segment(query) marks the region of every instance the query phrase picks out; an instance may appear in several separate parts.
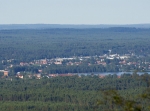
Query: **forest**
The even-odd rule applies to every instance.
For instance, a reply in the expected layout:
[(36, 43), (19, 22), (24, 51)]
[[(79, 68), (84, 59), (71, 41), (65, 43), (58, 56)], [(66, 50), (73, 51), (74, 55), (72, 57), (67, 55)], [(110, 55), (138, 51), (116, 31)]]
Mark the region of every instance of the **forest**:
[[(33, 79), (28, 78), (20, 79), (15, 77), (17, 72), (24, 72), (29, 71), (29, 73), (38, 73), (39, 69), (43, 67), (43, 71), (50, 73), (69, 73), (94, 72), (119, 71), (119, 68), (123, 65), (117, 66), (119, 61), (115, 59), (111, 61), (110, 60), (106, 60), (107, 66), (101, 65), (94, 65), (92, 60), (90, 60), (92, 65), (86, 65), (89, 63), (73, 66), (67, 66), (63, 64), (59, 66), (52, 63), (49, 67), (35, 65), (19, 66), (20, 62), (29, 63), (34, 60), (58, 58), (61, 57), (69, 57), (94, 56), (98, 55), (109, 54), (109, 49), (114, 54), (134, 54), (139, 55), (129, 59), (133, 62), (139, 61), (139, 63), (144, 64), (143, 67), (137, 67), (143, 71), (144, 67), (149, 68), (150, 52), (150, 29), (142, 28), (135, 28), (115, 27), (113, 28), (94, 28), (82, 29), (66, 28), (58, 29), (60, 28), (46, 29), (20, 29), (4, 30), (0, 30), (0, 70), (8, 70), (11, 76), (3, 76), (3, 72), (0, 72), (0, 111), (40, 111), (38, 110), (45, 111), (150, 111), (150, 96), (149, 92), (150, 82), (150, 76), (146, 73), (139, 75), (134, 71), (132, 75), (130, 74), (124, 74), (119, 77), (116, 75), (109, 75), (103, 78), (93, 75), (83, 76), (61, 77), (48, 78), (44, 76), (40, 79), (32, 78)], [(133, 70), (136, 70), (135, 65), (131, 64)], [(131, 69), (126, 65), (124, 65), (127, 70)], [(145, 58), (138, 59), (140, 56)]]
[[(1, 111), (41, 111), (39, 110), (46, 111), (102, 111), (149, 111), (149, 103), (150, 103), (149, 99), (150, 95), (149, 90), (149, 84), (148, 79), (149, 81), (150, 76), (146, 73), (140, 76), (135, 73), (131, 74), (123, 74), (119, 79), (117, 75), (109, 75), (104, 78), (100, 78), (97, 76), (92, 75), (79, 77), (77, 76), (67, 77), (43, 78), (39, 80), (35, 79), (23, 79), (25, 80), (14, 78), (12, 80), (4, 79), (0, 79), (0, 107)], [(132, 110), (128, 109), (132, 107)], [(123, 104), (123, 107), (120, 105)], [(116, 100), (117, 102), (113, 101)]]
[(62, 57), (81, 56), (93, 56), (97, 55), (106, 54), (108, 53), (108, 50), (112, 50), (112, 53), (124, 54), (129, 53), (133, 53), (145, 55), (150, 53), (150, 48), (149, 44), (150, 40), (149, 35), (150, 37), (150, 29), (125, 28), (121, 27), (117, 27), (115, 28), (93, 29), (24, 29), (4, 30), (0, 30), (0, 60), (16, 59), (20, 61), (28, 61), (38, 59)]

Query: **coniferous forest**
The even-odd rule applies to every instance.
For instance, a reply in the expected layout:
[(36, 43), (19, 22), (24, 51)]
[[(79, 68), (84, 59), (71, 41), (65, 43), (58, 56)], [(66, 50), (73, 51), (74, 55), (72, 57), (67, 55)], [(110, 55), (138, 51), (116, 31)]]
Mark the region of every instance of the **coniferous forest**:
[[(30, 78), (25, 78), (21, 79), (14, 76), (20, 71), (21, 73), (26, 71), (34, 73), (38, 73), (38, 67), (42, 68), (51, 73), (74, 73), (91, 72), (97, 71), (101, 72), (114, 71), (119, 71), (119, 68), (123, 66), (117, 64), (119, 60), (115, 59), (112, 61), (114, 65), (109, 64), (111, 60), (105, 61), (110, 65), (104, 66), (100, 65), (88, 65), (84, 64), (80, 66), (58, 66), (52, 63), (49, 67), (43, 66), (31, 65), (23, 66), (19, 66), (20, 62), (30, 62), (30, 61), (48, 58), (66, 57), (70, 57), (75, 56), (75, 57), (84, 56), (93, 56), (105, 54), (109, 54), (109, 50), (111, 50), (113, 54), (136, 54), (138, 58), (130, 58), (134, 62), (138, 61), (142, 64), (147, 64), (141, 68), (139, 65), (138, 67), (143, 70), (145, 66), (150, 69), (149, 65), (150, 55), (150, 29), (130, 28), (117, 27), (113, 28), (96, 29), (92, 28), (84, 29), (66, 29), (68, 28), (60, 29), (24, 29), (4, 30), (0, 30), (0, 70), (5, 70), (6, 68), (9, 72), (9, 76), (3, 76), (3, 72), (0, 72), (0, 111), (150, 111), (150, 95), (149, 91), (150, 81), (150, 76), (146, 72), (141, 75), (137, 75), (136, 71), (131, 74), (124, 74), (120, 76), (116, 75), (108, 75), (104, 77), (92, 75), (82, 76), (77, 76), (77, 75), (69, 77), (53, 77), (47, 78), (43, 73), (43, 77), (40, 80), (34, 77)], [(90, 59), (90, 63), (92, 64), (94, 60)], [(129, 66), (126, 65), (125, 67), (127, 70)], [(7, 63), (11, 60), (11, 65)], [(138, 57), (146, 57), (144, 58), (140, 58), (141, 62)], [(137, 66), (135, 64), (134, 63), (133, 67)]]
[[(15, 111), (56, 111), (112, 111), (119, 110), (126, 111), (149, 111), (149, 107), (150, 103), (149, 99), (150, 93), (146, 91), (149, 90), (149, 83), (146, 81), (150, 76), (146, 73), (141, 76), (135, 73), (131, 74), (125, 74), (118, 78), (117, 75), (109, 75), (104, 78), (100, 78), (97, 76), (85, 76), (77, 77), (79, 76), (67, 77), (44, 78), (39, 80), (35, 79), (22, 80), (18, 79), (13, 79), (12, 81), (8, 80), (0, 79), (0, 107), (1, 111), (10, 111), (8, 110)], [(123, 110), (125, 105), (126, 105), (127, 110)], [(136, 108), (142, 109), (140, 110), (136, 110)], [(128, 109), (132, 107), (132, 110)], [(124, 105), (123, 107), (120, 105)], [(122, 102), (125, 101), (125, 103)]]
[(107, 54), (110, 49), (112, 50), (112, 53), (124, 54), (128, 53), (145, 54), (149, 54), (150, 52), (150, 48), (149, 44), (150, 40), (149, 35), (150, 37), (150, 29), (145, 29), (127, 28), (119, 27), (121, 28), (117, 28), (95, 29), (28, 29), (0, 30), (0, 60), (15, 59), (22, 61), (27, 61), (36, 59), (51, 58), (60, 57), (81, 56), (92, 56), (104, 54)]

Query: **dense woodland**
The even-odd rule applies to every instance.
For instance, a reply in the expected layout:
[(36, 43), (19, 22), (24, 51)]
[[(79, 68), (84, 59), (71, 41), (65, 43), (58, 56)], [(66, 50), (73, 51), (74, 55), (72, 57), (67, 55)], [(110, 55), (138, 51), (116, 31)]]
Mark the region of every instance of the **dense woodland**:
[[(129, 100), (136, 101), (143, 111), (148, 111), (149, 101), (146, 99), (142, 99), (142, 94), (145, 94), (146, 89), (149, 87), (147, 83), (143, 78), (145, 77), (147, 78), (150, 76), (147, 74), (143, 74), (145, 75), (140, 76), (135, 73), (132, 74), (134, 75), (126, 74), (122, 75), (121, 78), (118, 78), (117, 75), (109, 75), (104, 78), (100, 78), (97, 76), (84, 76), (80, 77), (76, 76), (70, 77), (58, 77), (47, 79), (49, 78), (44, 78), (40, 80), (34, 79), (28, 79), (24, 80), (12, 78), (14, 79), (10, 80), (8, 79), (10, 78), (2, 79), (0, 81), (0, 107), (1, 111), (40, 111), (40, 110), (45, 111), (95, 111), (93, 110), (100, 111), (109, 111), (113, 110), (113, 111), (117, 108), (123, 111), (120, 107), (115, 107), (111, 99), (104, 99), (103, 92), (106, 91), (111, 90), (115, 90), (118, 92), (119, 96), (122, 96), (126, 101)], [(102, 104), (97, 104), (101, 101), (105, 102)], [(125, 110), (126, 111), (132, 111), (130, 110)], [(136, 110), (131, 110), (134, 111), (138, 111)]]
[(10, 75), (14, 75), (18, 72), (22, 72), (23, 74), (23, 72), (34, 73), (39, 73), (38, 70), (38, 69), (42, 69), (42, 74), (60, 74), (75, 73), (85, 73), (100, 72), (118, 72), (119, 70), (119, 68), (117, 66), (113, 65), (109, 65), (105, 67), (101, 65), (97, 66), (99, 65), (90, 65), (92, 66), (83, 65), (75, 66), (77, 65), (72, 66), (58, 65), (51, 65), (47, 67), (43, 66), (44, 67), (36, 66), (18, 66), (10, 68)]
[(146, 54), (150, 54), (150, 48), (149, 44), (150, 40), (149, 35), (150, 37), (150, 29), (145, 29), (127, 28), (123, 28), (119, 27), (121, 28), (117, 28), (95, 29), (36, 29), (32, 29), (0, 30), (0, 60), (13, 59), (15, 59), (23, 61), (27, 61), (37, 59), (50, 58), (61, 57), (80, 56), (95, 55), (99, 55), (108, 53), (108, 50), (111, 49), (113, 54), (114, 53), (124, 54), (127, 53)]
[[(14, 76), (0, 78), (0, 111), (59, 111), (109, 111), (117, 109), (121, 111), (149, 111), (150, 96), (148, 91), (149, 87), (149, 75), (147, 74), (140, 76), (135, 73), (133, 75), (125, 74), (118, 78), (117, 75), (109, 75), (104, 78), (100, 78), (96, 76), (85, 76), (77, 77), (79, 76), (67, 77), (43, 78), (39, 80), (35, 78), (29, 79), (21, 79), (13, 77)], [(129, 53), (134, 53), (137, 55), (143, 55), (147, 57), (147, 60), (149, 60), (150, 48), (150, 29), (142, 29), (117, 27), (115, 28), (93, 29), (26, 29), (4, 30), (0, 30), (0, 62), (0, 70), (7, 66), (7, 62), (6, 61), (12, 59), (12, 64), (17, 64), (21, 62), (28, 62), (39, 59), (50, 58), (62, 57), (81, 56), (92, 56), (106, 54), (110, 52), (107, 50), (112, 50), (112, 53), (124, 54)], [(44, 70), (50, 73), (67, 73), (72, 71), (77, 73), (84, 72), (91, 72), (98, 71), (102, 72), (107, 71), (118, 71), (118, 68), (111, 65), (106, 67), (93, 65), (90, 67), (84, 64), (80, 66), (72, 66), (68, 68), (67, 66), (57, 66), (53, 64), (50, 69), (48, 68)], [(25, 66), (21, 67), (19, 66), (10, 68), (10, 73), (15, 74), (19, 71), (29, 71), (37, 74), (39, 66)], [(0, 76), (2, 77), (3, 73), (0, 72)]]

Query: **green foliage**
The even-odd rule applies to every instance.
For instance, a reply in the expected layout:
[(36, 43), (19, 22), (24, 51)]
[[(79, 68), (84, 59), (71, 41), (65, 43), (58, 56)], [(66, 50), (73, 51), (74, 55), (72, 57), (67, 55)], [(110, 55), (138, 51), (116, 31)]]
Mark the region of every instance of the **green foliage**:
[(149, 111), (150, 109), (149, 105), (150, 99), (150, 90), (149, 86), (150, 76), (146, 74), (145, 74), (140, 77), (139, 75), (138, 78), (137, 77), (138, 76), (134, 73), (133, 72), (133, 77), (135, 77), (138, 79), (140, 80), (140, 79), (144, 81), (146, 84), (147, 88), (145, 88), (144, 91), (141, 87), (140, 87), (141, 89), (139, 90), (143, 90), (141, 93), (136, 93), (136, 95), (133, 95), (130, 91), (130, 94), (134, 97), (130, 97), (130, 96), (128, 93), (127, 95), (123, 97), (122, 94), (123, 93), (120, 93), (116, 90), (108, 90), (102, 91), (103, 97), (102, 95), (103, 99), (97, 101), (97, 106), (107, 106), (105, 105), (110, 106), (105, 110), (120, 111), (118, 110), (125, 111)]
[[(100, 101), (97, 102), (97, 105), (101, 105), (104, 104), (106, 105), (107, 104), (112, 106), (108, 109), (115, 111), (121, 110), (122, 111), (141, 111), (141, 107), (136, 101), (132, 100), (127, 100), (120, 96), (116, 90), (108, 90), (103, 92), (104, 96), (103, 94), (104, 100), (102, 102)], [(109, 100), (109, 104), (108, 102)]]
[(111, 49), (113, 53), (117, 53), (121, 54), (128, 53), (145, 54), (149, 54), (150, 52), (149, 43), (150, 39), (149, 37), (150, 33), (150, 29), (136, 29), (132, 30), (132, 28), (126, 28), (122, 30), (122, 28), (110, 28), (106, 29), (41, 29), (35, 30), (31, 29), (29, 30), (25, 29), (19, 30), (0, 30), (0, 56), (1, 54), (0, 60), (15, 59), (22, 61), (28, 61), (36, 59), (50, 58), (61, 57), (80, 56), (95, 55), (108, 54), (108, 50)]
[[(11, 81), (8, 79), (1, 79), (0, 82), (0, 107), (1, 111), (9, 111), (11, 108), (11, 111), (40, 111), (38, 110), (46, 111), (53, 110), (51, 111), (56, 111), (60, 110), (63, 111), (67, 110), (84, 111), (89, 111), (98, 110), (103, 111), (108, 110), (110, 111), (114, 109), (121, 109), (127, 111), (136, 111), (140, 107), (139, 103), (145, 103), (142, 107), (142, 111), (144, 111), (149, 107), (144, 107), (148, 106), (149, 100), (141, 99), (137, 98), (136, 95), (141, 95), (140, 97), (147, 97), (148, 95), (142, 95), (144, 91), (145, 89), (146, 91), (147, 85), (143, 80), (143, 79), (140, 75), (137, 79), (132, 76), (124, 75), (119, 79), (117, 77), (109, 75), (102, 79), (92, 75), (93, 76), (84, 76), (80, 77), (76, 76), (70, 77), (66, 77), (44, 78), (39, 80), (35, 79), (27, 79), (23, 80), (19, 79), (14, 79)], [(96, 106), (96, 100), (99, 104), (99, 102), (104, 105)], [(131, 110), (125, 110), (129, 108), (130, 106)], [(101, 90), (101, 93), (98, 91)], [(111, 91), (107, 91), (110, 90), (111, 88)]]
[[(148, 90), (150, 85), (149, 80), (149, 75), (145, 74), (141, 76), (137, 76), (136, 71), (132, 76), (127, 74), (122, 75), (120, 79), (115, 76), (109, 75), (105, 78), (101, 79), (97, 77), (93, 76), (83, 76), (79, 79), (77, 76), (73, 77), (63, 77), (49, 78), (51, 79), (44, 78), (40, 80), (33, 79), (31, 80), (26, 79), (22, 80), (18, 79), (14, 79), (12, 80), (6, 77), (5, 79), (0, 78), (0, 111), (39, 111), (37, 110), (45, 111), (64, 111), (68, 110), (81, 111), (91, 111), (95, 110), (106, 111), (116, 110), (117, 109), (123, 111), (149, 111), (149, 101), (150, 95)], [(121, 28), (109, 28), (107, 29), (52, 29), (30, 30), (0, 30), (0, 69), (4, 69), (8, 64), (6, 61), (10, 59), (15, 59), (9, 63), (12, 64), (17, 64), (21, 62), (29, 62), (33, 60), (41, 59), (46, 58), (67, 57), (76, 56), (83, 56), (107, 54), (109, 53), (108, 50), (111, 49), (113, 53), (125, 54), (126, 53), (135, 53), (140, 55), (144, 55), (148, 56), (150, 52), (150, 48), (149, 44), (150, 40), (150, 29)], [(120, 70), (115, 66), (118, 60), (114, 60), (112, 64), (105, 67), (100, 65), (99, 66), (93, 65), (89, 67), (85, 64), (83, 64), (80, 66), (60, 66), (52, 65), (44, 70), (45, 72), (54, 73), (82, 72), (109, 71), (116, 71)], [(30, 67), (26, 66), (24, 67), (17, 66), (19, 67), (14, 67), (10, 70), (11, 74), (15, 74), (17, 72), (22, 71), (22, 72), (26, 71), (30, 72), (37, 73), (38, 66)], [(104, 104), (97, 107), (94, 107), (97, 100), (103, 100), (100, 102), (97, 103)], [(92, 58), (88, 63), (93, 63), (95, 62)], [(136, 59), (132, 58), (132, 61), (137, 61)], [(102, 90), (103, 92), (99, 94), (99, 90)], [(125, 67), (126, 71), (130, 68)], [(107, 61), (109, 65), (110, 60)], [(133, 67), (134, 71), (135, 69), (134, 65)], [(146, 59), (149, 61), (149, 58)]]

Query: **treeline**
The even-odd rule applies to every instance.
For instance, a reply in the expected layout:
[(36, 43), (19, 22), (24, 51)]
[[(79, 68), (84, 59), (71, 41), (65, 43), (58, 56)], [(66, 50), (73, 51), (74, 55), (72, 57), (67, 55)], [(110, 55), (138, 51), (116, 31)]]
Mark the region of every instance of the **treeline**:
[(34, 30), (36, 29), (8, 30), (0, 30), (0, 60), (15, 59), (22, 61), (28, 61), (36, 59), (50, 58), (61, 57), (82, 56), (108, 54), (108, 50), (111, 49), (113, 54), (114, 53), (124, 54), (127, 53), (146, 54), (150, 54), (150, 48), (149, 44), (150, 40), (149, 35), (150, 37), (150, 29), (145, 29), (127, 28), (123, 28), (119, 27), (121, 28), (117, 28), (95, 29), (41, 29)]
[(64, 65), (56, 65), (52, 64), (52, 65), (45, 67), (46, 66), (39, 67), (41, 66), (15, 66), (11, 68), (10, 69), (9, 73), (13, 75), (16, 74), (18, 72), (28, 72), (33, 74), (34, 73), (39, 73), (38, 70), (41, 69), (42, 69), (42, 73), (47, 74), (59, 74), (74, 73), (83, 73), (98, 72), (118, 72), (119, 70), (118, 66), (114, 65), (111, 64), (106, 66), (100, 65), (89, 65), (91, 66), (85, 65), (74, 65), (70, 66)]
[[(33, 79), (24, 79), (22, 80), (13, 78), (12, 80), (7, 79), (9, 78), (4, 79), (4, 78), (0, 80), (0, 90), (1, 88), (0, 95), (0, 107), (1, 111), (40, 111), (40, 110), (45, 111), (59, 111), (57, 110), (66, 111), (86, 111), (101, 110), (99, 111), (111, 110), (112, 104), (109, 104), (109, 102), (104, 105), (97, 106), (97, 101), (103, 99), (101, 91), (112, 90), (116, 90), (120, 92), (118, 93), (126, 98), (126, 99), (137, 100), (136, 96), (142, 94), (147, 87), (147, 83), (143, 80), (143, 76), (144, 77), (148, 78), (150, 76), (147, 74), (143, 74), (145, 75), (140, 76), (135, 73), (133, 75), (127, 74), (122, 75), (120, 79), (115, 75), (109, 75), (104, 78), (99, 78), (96, 76), (82, 76), (80, 77), (76, 76), (70, 77), (66, 77), (44, 78), (39, 80)], [(137, 101), (143, 104), (142, 111), (146, 110), (147, 106), (149, 102), (141, 99), (139, 100)]]
[(43, 72), (47, 73), (45, 72), (47, 72), (51, 74), (53, 73), (57, 74), (58, 72), (58, 74), (67, 73), (83, 73), (98, 72), (118, 72), (119, 70), (119, 68), (117, 66), (113, 65), (109, 65), (105, 66), (101, 65), (89, 65), (91, 66), (85, 65), (79, 65), (69, 66), (65, 66), (53, 65), (52, 67), (52, 65), (48, 67), (43, 70)]

